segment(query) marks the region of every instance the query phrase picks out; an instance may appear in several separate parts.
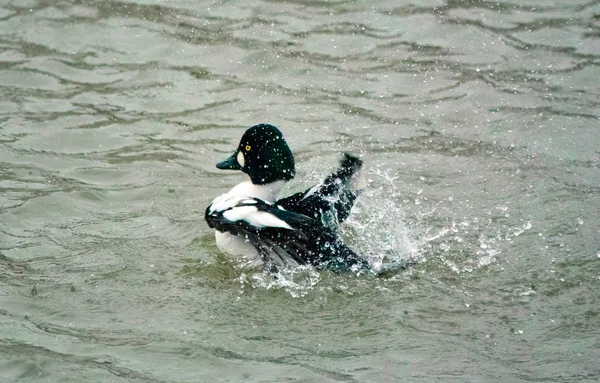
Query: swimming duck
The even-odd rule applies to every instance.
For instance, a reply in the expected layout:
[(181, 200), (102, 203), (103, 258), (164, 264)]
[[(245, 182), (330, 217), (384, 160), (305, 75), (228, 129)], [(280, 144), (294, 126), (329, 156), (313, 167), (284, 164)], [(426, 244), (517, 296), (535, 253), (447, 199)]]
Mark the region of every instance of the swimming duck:
[(258, 124), (246, 130), (236, 150), (230, 157), (216, 165), (217, 169), (239, 170), (247, 174), (250, 179), (239, 184), (226, 193), (214, 199), (205, 211), (205, 219), (210, 227), (216, 229), (216, 245), (222, 252), (242, 258), (246, 266), (257, 266), (261, 263), (271, 268), (289, 265), (303, 265), (310, 264), (320, 268), (326, 267), (335, 271), (355, 270), (369, 268), (369, 264), (345, 244), (340, 233), (340, 225), (348, 216), (358, 194), (354, 184), (363, 162), (357, 157), (344, 152), (337, 170), (331, 174), (322, 182), (306, 190), (277, 200), (278, 191), (295, 176), (295, 165), (292, 153), (279, 129), (271, 124)]

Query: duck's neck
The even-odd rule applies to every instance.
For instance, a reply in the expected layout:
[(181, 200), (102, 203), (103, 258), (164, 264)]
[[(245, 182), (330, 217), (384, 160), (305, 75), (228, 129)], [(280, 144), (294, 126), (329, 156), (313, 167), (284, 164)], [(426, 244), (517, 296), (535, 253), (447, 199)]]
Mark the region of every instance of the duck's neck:
[(284, 185), (288, 181), (276, 181), (268, 184), (260, 185), (253, 184), (251, 181), (246, 181), (237, 185), (232, 189), (230, 190), (228, 194), (233, 195), (237, 195), (255, 198), (259, 198), (268, 202), (274, 202), (279, 192)]

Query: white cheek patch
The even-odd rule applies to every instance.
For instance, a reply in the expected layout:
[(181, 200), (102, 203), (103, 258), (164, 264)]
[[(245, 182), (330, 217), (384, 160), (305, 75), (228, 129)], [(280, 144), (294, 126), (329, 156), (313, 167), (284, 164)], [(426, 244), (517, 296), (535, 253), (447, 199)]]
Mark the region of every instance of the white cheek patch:
[(236, 156), (237, 161), (242, 168), (245, 166), (245, 159), (243, 154), (240, 150), (240, 152), (238, 152), (237, 157)]

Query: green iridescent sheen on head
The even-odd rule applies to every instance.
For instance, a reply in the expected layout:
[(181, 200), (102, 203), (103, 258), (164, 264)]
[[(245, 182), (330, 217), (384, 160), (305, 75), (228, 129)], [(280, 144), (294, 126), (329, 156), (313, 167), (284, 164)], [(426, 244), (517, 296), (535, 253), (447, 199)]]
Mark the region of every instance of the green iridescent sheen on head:
[(237, 149), (228, 159), (217, 164), (217, 168), (224, 169), (241, 170), (250, 176), (252, 183), (260, 185), (283, 180), (289, 180), (295, 177), (295, 167), (293, 155), (284, 138), (280, 130), (275, 126), (268, 124), (259, 124), (247, 129), (241, 139)]

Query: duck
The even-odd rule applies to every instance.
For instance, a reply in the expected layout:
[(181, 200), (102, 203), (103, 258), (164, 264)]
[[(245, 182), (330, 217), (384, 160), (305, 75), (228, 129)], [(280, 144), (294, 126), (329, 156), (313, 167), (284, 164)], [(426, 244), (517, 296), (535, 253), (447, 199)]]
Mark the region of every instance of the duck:
[(233, 187), (229, 192), (215, 198), (205, 210), (205, 219), (209, 227), (214, 229), (217, 248), (222, 252), (239, 260), (244, 266), (253, 267), (264, 266), (271, 270), (302, 265), (311, 265), (319, 269), (326, 268), (335, 272), (354, 271), (369, 269), (369, 263), (348, 246), (342, 238), (340, 226), (348, 217), (356, 199), (360, 193), (357, 182), (363, 163), (361, 159), (348, 153), (342, 153), (338, 168), (321, 182), (306, 190), (278, 199), (278, 193), (296, 174), (294, 157), (281, 131), (274, 125), (263, 123), (252, 126), (246, 130), (233, 154), (215, 165), (220, 170), (236, 170), (244, 173), (250, 178)]

